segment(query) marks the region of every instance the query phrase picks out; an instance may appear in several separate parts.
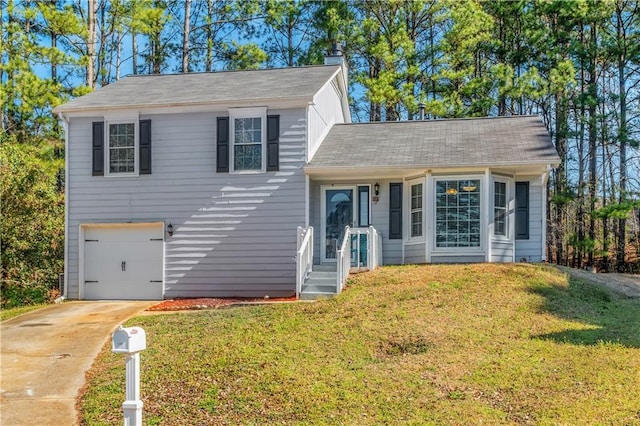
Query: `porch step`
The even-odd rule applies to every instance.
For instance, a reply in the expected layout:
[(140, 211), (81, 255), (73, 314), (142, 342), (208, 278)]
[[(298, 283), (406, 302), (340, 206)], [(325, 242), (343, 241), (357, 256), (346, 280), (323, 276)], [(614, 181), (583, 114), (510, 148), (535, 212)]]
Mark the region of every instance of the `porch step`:
[(334, 264), (314, 264), (313, 267), (313, 272), (332, 272), (336, 273), (337, 271), (337, 266), (334, 262)]
[(337, 272), (335, 271), (317, 270), (316, 267), (320, 265), (314, 265), (314, 269), (305, 282), (302, 287), (300, 298), (306, 300), (314, 300), (320, 298), (331, 297), (336, 294), (336, 290)]

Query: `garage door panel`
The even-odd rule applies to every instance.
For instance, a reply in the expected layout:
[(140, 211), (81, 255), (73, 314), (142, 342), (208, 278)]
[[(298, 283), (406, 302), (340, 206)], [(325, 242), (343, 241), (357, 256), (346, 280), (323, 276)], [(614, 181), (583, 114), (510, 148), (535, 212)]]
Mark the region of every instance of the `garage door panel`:
[(147, 299), (154, 300), (163, 298), (163, 261), (164, 247), (162, 239), (163, 226), (156, 224), (152, 226), (140, 226), (132, 225), (89, 227), (85, 230), (84, 263), (85, 280), (84, 287), (84, 299)]

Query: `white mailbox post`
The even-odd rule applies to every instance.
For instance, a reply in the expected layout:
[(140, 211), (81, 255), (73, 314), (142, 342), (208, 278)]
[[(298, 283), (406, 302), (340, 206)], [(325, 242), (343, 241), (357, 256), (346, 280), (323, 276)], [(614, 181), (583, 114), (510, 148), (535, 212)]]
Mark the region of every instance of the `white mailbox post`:
[(126, 355), (126, 399), (123, 404), (124, 420), (124, 426), (142, 426), (142, 413), (143, 403), (140, 399), (140, 363), (139, 352), (146, 349), (146, 333), (141, 327), (134, 327), (124, 328), (120, 326), (112, 335), (112, 351), (116, 353), (122, 353)]

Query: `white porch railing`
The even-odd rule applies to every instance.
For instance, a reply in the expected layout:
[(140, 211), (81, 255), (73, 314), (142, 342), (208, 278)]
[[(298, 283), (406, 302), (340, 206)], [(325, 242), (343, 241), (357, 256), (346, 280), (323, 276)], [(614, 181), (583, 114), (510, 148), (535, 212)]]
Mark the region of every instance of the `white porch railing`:
[(297, 229), (297, 242), (296, 265), (296, 296), (299, 297), (302, 291), (302, 287), (307, 277), (312, 272), (313, 262), (313, 227), (310, 226), (306, 229), (299, 227)]
[(373, 226), (366, 228), (351, 228), (347, 225), (341, 245), (337, 252), (337, 279), (336, 292), (340, 294), (351, 270), (359, 270), (364, 269), (372, 271), (376, 269), (382, 262), (382, 241), (378, 232)]

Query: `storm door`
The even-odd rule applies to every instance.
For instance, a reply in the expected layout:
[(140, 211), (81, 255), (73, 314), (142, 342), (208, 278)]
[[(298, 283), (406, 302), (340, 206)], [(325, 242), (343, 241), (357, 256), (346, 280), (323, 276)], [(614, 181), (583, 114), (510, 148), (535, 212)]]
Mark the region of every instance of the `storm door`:
[(354, 226), (354, 216), (355, 205), (354, 201), (355, 187), (342, 187), (333, 186), (329, 187), (324, 187), (322, 193), (322, 224), (321, 243), (322, 261), (335, 261), (336, 257), (344, 236), (345, 226)]

